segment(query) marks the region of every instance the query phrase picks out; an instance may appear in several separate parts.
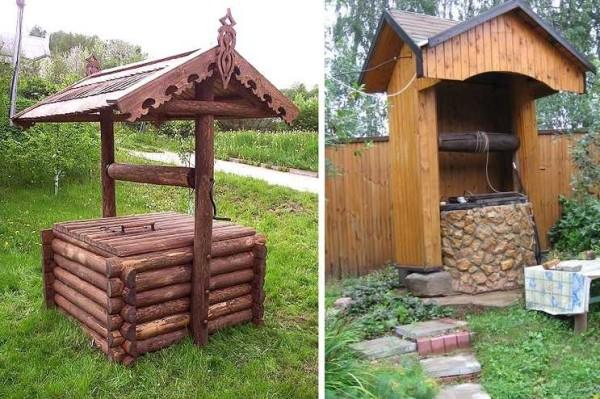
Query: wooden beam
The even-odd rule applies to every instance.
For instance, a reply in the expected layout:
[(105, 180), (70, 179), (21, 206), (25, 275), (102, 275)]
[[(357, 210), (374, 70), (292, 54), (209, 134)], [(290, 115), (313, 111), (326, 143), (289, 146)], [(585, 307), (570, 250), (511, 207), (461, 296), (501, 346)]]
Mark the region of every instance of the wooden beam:
[(107, 173), (113, 179), (134, 182), (160, 185), (164, 185), (184, 187), (194, 187), (195, 182), (194, 172), (194, 168), (167, 166), (143, 165), (133, 165), (127, 164), (113, 163), (108, 166)]
[(214, 115), (215, 117), (222, 116), (241, 118), (260, 118), (277, 117), (272, 113), (267, 111), (246, 103), (221, 101), (185, 100), (173, 100), (166, 103), (157, 110), (158, 114), (168, 117), (178, 116), (180, 117), (204, 115), (202, 114)]
[[(545, 211), (545, 206), (542, 194), (547, 183), (540, 174), (540, 168), (541, 164), (539, 146), (539, 139), (537, 133), (537, 124), (535, 99), (531, 90), (520, 78), (514, 77), (511, 83), (510, 94), (511, 98), (513, 131), (520, 141), (520, 146), (515, 155), (518, 172), (525, 192), (531, 202), (535, 219), (541, 225), (551, 225), (547, 220), (548, 215)], [(546, 234), (539, 236), (542, 250), (548, 249), (549, 245)]]
[(114, 179), (109, 176), (107, 169), (110, 164), (114, 163), (115, 158), (114, 151), (114, 135), (113, 114), (111, 109), (107, 110), (103, 110), (100, 114), (101, 146), (101, 171), (102, 193), (102, 213), (103, 217), (111, 217), (116, 216), (116, 204), (115, 183)]
[[(192, 274), (191, 311), (192, 318), (191, 323), (192, 337), (195, 344), (201, 346), (207, 345), (208, 340), (208, 314), (210, 273), (209, 268), (212, 238), (212, 224), (213, 211), (209, 194), (213, 184), (214, 172), (214, 117), (210, 115), (202, 115), (195, 120), (195, 167), (197, 171), (195, 178), (194, 252)], [(211, 101), (214, 99), (213, 87), (214, 82), (211, 78), (194, 87), (197, 100)]]
[[(487, 148), (490, 152), (507, 151), (512, 152), (517, 150), (519, 146), (519, 138), (515, 135), (508, 133), (485, 133), (485, 137), (477, 132), (466, 132), (464, 133), (440, 133), (438, 139), (438, 146), (440, 151), (455, 152), (484, 152)], [(485, 141), (487, 139), (487, 145)]]
[(422, 238), (424, 251), (423, 256), (424, 266), (437, 267), (442, 264), (441, 247), (440, 218), (439, 202), (440, 196), (439, 184), (438, 137), (437, 110), (436, 87), (432, 87), (417, 92), (417, 125), (416, 129), (417, 137), (418, 174), (420, 181), (421, 215), (423, 234)]

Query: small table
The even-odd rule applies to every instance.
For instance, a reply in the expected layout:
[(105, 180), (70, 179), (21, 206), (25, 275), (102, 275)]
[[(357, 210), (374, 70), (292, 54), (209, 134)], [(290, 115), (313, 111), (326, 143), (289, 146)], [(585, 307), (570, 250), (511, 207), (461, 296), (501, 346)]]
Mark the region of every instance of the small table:
[[(570, 264), (575, 265), (581, 265), (581, 270), (576, 272), (553, 270), (545, 270), (542, 265), (525, 268), (525, 285), (526, 305), (528, 309), (540, 310), (553, 315), (574, 315), (574, 329), (577, 334), (587, 330), (587, 315), (590, 304), (600, 302), (600, 296), (590, 297), (591, 280), (600, 279), (600, 259), (594, 260), (578, 260), (562, 261), (560, 265)], [(568, 285), (566, 291), (564, 285)]]

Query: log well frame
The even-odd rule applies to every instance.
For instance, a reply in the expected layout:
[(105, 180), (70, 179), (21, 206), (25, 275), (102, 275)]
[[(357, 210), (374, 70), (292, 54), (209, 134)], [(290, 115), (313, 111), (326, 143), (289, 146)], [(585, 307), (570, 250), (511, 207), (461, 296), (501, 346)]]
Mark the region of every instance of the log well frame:
[[(440, 202), (451, 196), (493, 192), (493, 185), (500, 191), (520, 191), (529, 197), (536, 220), (545, 223), (553, 218), (546, 215), (548, 205), (545, 193), (535, 111), (535, 100), (561, 91), (585, 93), (586, 72), (595, 72), (594, 66), (548, 24), (544, 22), (521, 0), (510, 0), (474, 18), (461, 22), (395, 10), (385, 11), (359, 80), (367, 93), (384, 92), (388, 94), (390, 177), (390, 212), (392, 235), (392, 261), (402, 265), (417, 265), (434, 269), (442, 265), (440, 218)], [(501, 132), (511, 136), (495, 136), (491, 141), (489, 154), (475, 152), (479, 145), (464, 139), (468, 132)], [(462, 143), (449, 145), (448, 138), (457, 138), (462, 135)], [(540, 238), (542, 249), (549, 247), (544, 233)]]
[[(123, 292), (123, 299), (134, 301), (140, 283), (135, 276), (141, 269), (120, 262), (111, 254), (54, 229), (42, 232), (44, 290), (47, 307), (54, 306), (55, 298), (62, 303), (61, 309), (79, 320), (110, 357), (121, 360), (128, 356), (154, 349), (176, 341), (186, 334), (188, 326), (195, 345), (206, 345), (209, 333), (242, 320), (251, 320), (259, 326), (262, 322), (263, 283), (266, 252), (263, 240), (258, 248), (248, 247), (254, 254), (251, 266), (252, 278), (247, 281), (246, 271), (234, 272), (211, 279), (211, 254), (216, 255), (213, 239), (213, 204), (211, 199), (214, 182), (214, 121), (218, 119), (238, 118), (281, 118), (290, 125), (299, 112), (297, 107), (235, 50), (236, 34), (234, 27), (236, 23), (229, 9), (221, 21), (217, 37), (218, 45), (206, 51), (193, 51), (153, 61), (147, 61), (101, 71), (94, 57), (90, 58), (95, 64), (86, 69), (91, 75), (15, 115), (11, 120), (25, 129), (36, 123), (100, 122), (102, 215), (105, 219), (117, 216), (115, 181), (119, 180), (142, 183), (195, 188), (194, 238), (193, 247), (173, 256), (178, 259), (184, 257), (190, 261), (191, 274), (189, 286), (180, 286), (184, 293), (176, 305), (191, 307), (190, 320), (177, 316), (160, 325), (142, 326), (125, 311), (125, 323), (121, 328), (122, 335), (130, 339), (124, 352), (116, 353), (106, 331), (91, 322), (85, 314), (93, 313), (98, 317), (100, 309), (86, 298), (81, 298), (63, 283), (54, 281), (57, 274), (68, 280), (75, 276), (84, 280), (70, 280), (71, 284), (106, 285), (107, 292)], [(114, 122), (151, 121), (155, 123), (181, 119), (195, 120), (195, 168), (121, 164), (115, 162)], [(220, 319), (217, 326), (212, 320), (221, 310), (212, 308), (214, 294), (227, 301), (227, 292), (218, 293), (218, 287), (228, 287), (228, 281), (243, 283), (249, 290), (241, 299), (220, 304), (230, 309), (245, 309)], [(144, 332), (146, 328), (171, 334), (154, 343)], [(130, 306), (114, 300), (109, 295), (106, 308)], [(67, 297), (80, 302), (87, 312), (70, 307)], [(53, 247), (64, 253), (69, 253), (70, 257), (54, 254)], [(146, 309), (147, 313), (160, 314), (161, 309)], [(159, 264), (161, 259), (143, 261), (147, 264)], [(252, 309), (246, 311), (249, 299), (254, 304)], [(187, 273), (181, 267), (172, 273)], [(73, 244), (80, 249), (78, 254), (72, 248)], [(102, 300), (103, 293), (98, 293), (97, 300)]]

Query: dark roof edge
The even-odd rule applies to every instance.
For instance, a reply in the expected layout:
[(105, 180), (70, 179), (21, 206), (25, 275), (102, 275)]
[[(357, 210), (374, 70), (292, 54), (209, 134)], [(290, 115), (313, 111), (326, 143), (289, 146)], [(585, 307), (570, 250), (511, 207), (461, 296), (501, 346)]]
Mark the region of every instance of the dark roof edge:
[(462, 22), (428, 39), (428, 45), (433, 46), (437, 45), (455, 36), (498, 16), (518, 8), (524, 12), (535, 22), (539, 25), (562, 46), (568, 51), (589, 71), (596, 73), (596, 67), (581, 53), (575, 48), (558, 32), (548, 23), (540, 17), (526, 4), (521, 0), (511, 0), (492, 8), (483, 13)]
[(416, 69), (417, 77), (423, 77), (423, 68), (422, 53), (421, 49), (394, 19), (389, 10), (385, 10), (379, 22), (375, 37), (371, 44), (369, 51), (362, 68), (358, 81), (362, 85), (364, 82), (365, 74), (367, 73), (368, 65), (383, 29), (384, 23), (388, 23), (401, 40), (409, 46), (416, 56)]
[(363, 62), (363, 66), (359, 75), (358, 82), (360, 85), (364, 84), (364, 79), (368, 66), (370, 60), (373, 54), (376, 44), (378, 41), (383, 29), (384, 19), (383, 14), (379, 20), (378, 26), (376, 32), (374, 40), (371, 41), (371, 45), (368, 52), (367, 56)]

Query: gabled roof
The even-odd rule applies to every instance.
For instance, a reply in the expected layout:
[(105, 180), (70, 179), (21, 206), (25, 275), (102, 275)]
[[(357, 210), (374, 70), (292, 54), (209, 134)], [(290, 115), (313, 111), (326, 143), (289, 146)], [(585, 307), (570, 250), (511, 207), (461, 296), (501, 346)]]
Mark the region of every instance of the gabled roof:
[[(220, 28), (219, 45), (205, 51), (199, 50), (191, 51), (152, 61), (145, 61), (118, 67), (92, 74), (77, 82), (58, 93), (19, 113), (12, 118), (15, 123), (25, 126), (40, 122), (97, 121), (101, 110), (113, 108), (116, 120), (136, 121), (142, 118), (164, 121), (166, 113), (161, 113), (166, 103), (174, 99), (181, 100), (195, 99), (194, 84), (213, 78), (215, 101), (228, 102), (224, 105), (232, 105), (258, 111), (247, 113), (251, 117), (280, 117), (290, 124), (296, 117), (299, 112), (296, 106), (239, 54), (234, 50), (235, 34), (231, 25), (224, 25), (232, 36), (223, 39)], [(214, 117), (220, 117), (217, 110)]]
[(399, 25), (416, 45), (421, 46), (427, 44), (428, 39), (460, 23), (461, 22), (434, 16), (399, 10), (388, 10), (394, 22)]
[[(388, 47), (389, 58), (396, 56), (401, 45), (408, 45), (414, 54), (416, 59), (417, 77), (423, 77), (423, 58), (422, 53), (424, 48), (433, 47), (494, 18), (513, 11), (518, 12), (521, 17), (525, 18), (539, 30), (545, 33), (554, 46), (559, 47), (573, 58), (581, 66), (582, 70), (595, 72), (595, 67), (591, 62), (551, 26), (536, 14), (522, 0), (511, 0), (494, 7), (479, 15), (462, 22), (421, 14), (397, 10), (388, 10), (382, 15), (376, 35), (359, 78), (360, 84), (365, 84), (367, 75), (372, 71), (374, 67), (382, 62), (382, 54), (376, 54), (378, 44)], [(393, 65), (380, 66), (380, 73), (390, 78)], [(396, 35), (396, 41), (390, 40), (390, 30)], [(382, 91), (386, 89), (378, 86), (377, 90), (368, 91)]]

